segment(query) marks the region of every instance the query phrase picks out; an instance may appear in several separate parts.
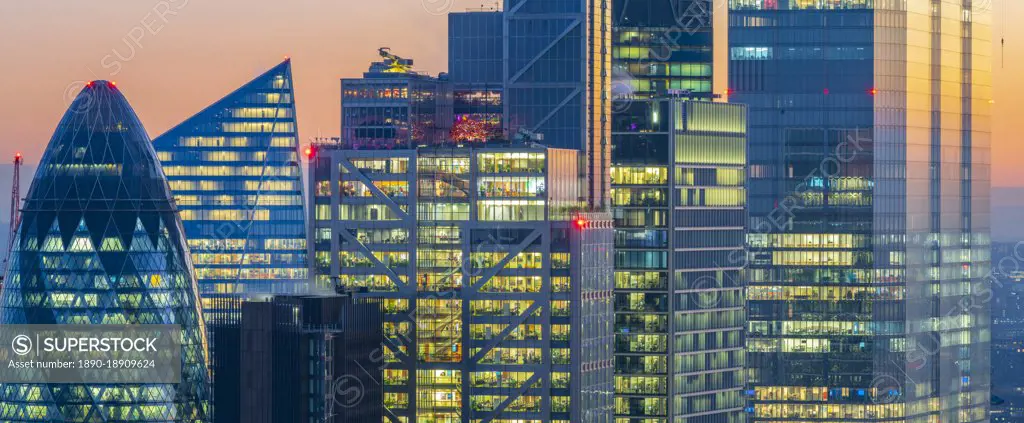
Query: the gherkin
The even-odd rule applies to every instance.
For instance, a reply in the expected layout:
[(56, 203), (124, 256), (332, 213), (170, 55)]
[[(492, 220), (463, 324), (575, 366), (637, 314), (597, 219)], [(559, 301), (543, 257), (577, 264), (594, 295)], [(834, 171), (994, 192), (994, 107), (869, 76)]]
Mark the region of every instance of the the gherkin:
[(94, 81), (86, 85), (60, 121), (42, 159), (25, 202), (12, 259), (0, 300), (0, 324), (174, 324), (182, 327), (182, 381), (178, 384), (10, 384), (0, 385), (0, 422), (206, 422), (208, 389), (206, 339), (194, 274), (182, 229), (168, 186), (149, 138), (133, 110), (112, 82)]

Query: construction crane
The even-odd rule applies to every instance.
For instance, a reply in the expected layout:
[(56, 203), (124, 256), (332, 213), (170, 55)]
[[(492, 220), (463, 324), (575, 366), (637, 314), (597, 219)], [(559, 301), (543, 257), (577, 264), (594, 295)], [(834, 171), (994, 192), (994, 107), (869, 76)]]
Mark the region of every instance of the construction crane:
[(4, 252), (3, 261), (0, 265), (0, 287), (2, 287), (9, 263), (16, 237), (16, 232), (19, 226), (20, 220), (20, 170), (23, 158), (21, 153), (16, 153), (14, 157), (13, 180), (12, 184), (10, 214), (9, 219), (8, 242)]
[(413, 61), (412, 59), (406, 59), (396, 55), (391, 52), (389, 47), (382, 47), (377, 51), (381, 57), (385, 59), (384, 63), (387, 67), (386, 73), (412, 73)]

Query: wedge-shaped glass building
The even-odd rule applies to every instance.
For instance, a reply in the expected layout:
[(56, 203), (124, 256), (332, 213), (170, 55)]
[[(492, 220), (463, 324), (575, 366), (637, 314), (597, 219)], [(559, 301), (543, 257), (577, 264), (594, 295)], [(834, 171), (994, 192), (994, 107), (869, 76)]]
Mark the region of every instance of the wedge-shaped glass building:
[(0, 324), (171, 324), (182, 326), (182, 380), (176, 384), (0, 384), (0, 422), (206, 422), (207, 374), (206, 338), (192, 267), (181, 224), (150, 140), (130, 105), (112, 83), (96, 80), (85, 87), (60, 122), (42, 158), (25, 203), (10, 266), (0, 300)]
[(178, 206), (189, 242), (205, 307), (209, 313), (218, 299), (237, 299), (259, 294), (298, 292), (307, 275), (305, 234), (297, 133), (290, 61), (286, 60), (156, 139), (154, 144)]

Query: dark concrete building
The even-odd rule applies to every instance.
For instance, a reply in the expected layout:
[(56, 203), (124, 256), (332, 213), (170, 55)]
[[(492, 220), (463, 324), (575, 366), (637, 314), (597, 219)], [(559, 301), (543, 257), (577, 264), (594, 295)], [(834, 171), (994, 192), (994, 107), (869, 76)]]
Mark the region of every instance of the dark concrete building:
[(238, 310), (240, 318), (224, 325), (211, 322), (212, 342), (216, 356), (213, 361), (215, 422), (289, 423), (294, 422), (379, 422), (382, 418), (382, 316), (379, 303), (354, 299), (352, 295), (327, 296), (280, 296), (264, 301), (243, 302)]

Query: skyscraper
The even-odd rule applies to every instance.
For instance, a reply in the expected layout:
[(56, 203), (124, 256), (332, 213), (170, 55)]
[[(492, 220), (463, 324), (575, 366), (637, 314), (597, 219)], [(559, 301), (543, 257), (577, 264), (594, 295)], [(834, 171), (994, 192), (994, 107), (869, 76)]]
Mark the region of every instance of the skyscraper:
[(287, 295), (242, 303), (238, 312), (241, 318), (233, 321), (210, 323), (211, 341), (216, 352), (213, 366), (214, 422), (306, 423), (383, 422), (383, 367), (375, 359), (382, 352), (382, 314), (379, 301), (359, 301), (351, 292), (343, 295)]
[(743, 106), (709, 103), (726, 96), (727, 9), (710, 0), (613, 0), (613, 53), (612, 203), (616, 220), (616, 419), (621, 422), (663, 423), (673, 421), (702, 422), (735, 422), (742, 419), (743, 362), (741, 284), (745, 199), (744, 183), (746, 110)]
[(634, 98), (639, 99), (668, 94), (669, 90), (688, 91), (694, 94), (726, 94), (727, 64), (727, 8), (719, 7), (711, 0), (622, 0), (613, 2), (612, 77), (612, 90), (617, 101)]
[(26, 199), (9, 270), (0, 300), (0, 324), (121, 325), (160, 324), (181, 325), (181, 383), (173, 384), (104, 383), (100, 384), (0, 384), (0, 420), (7, 422), (205, 422), (208, 394), (206, 337), (193, 271), (181, 224), (149, 138), (127, 101), (111, 81), (92, 81), (78, 95), (58, 125), (46, 149)]
[(607, 213), (580, 213), (575, 183), (578, 170), (577, 151), (522, 144), (451, 148), (435, 147), (412, 150), (377, 150), (319, 149), (309, 172), (315, 254), (314, 269), (318, 282), (368, 290), (367, 295), (383, 299), (386, 345), (379, 363), (384, 369), (384, 401), (391, 420), (430, 423), (490, 421), (497, 423), (528, 421), (537, 423), (610, 422), (612, 417), (612, 228)]
[(499, 11), (469, 11), (448, 14), (448, 34), (449, 52), (448, 61), (449, 77), (453, 86), (453, 116), (452, 141), (476, 142), (503, 138), (502, 128), (503, 110), (503, 13)]
[(306, 237), (292, 77), (290, 61), (286, 60), (155, 139), (154, 145), (181, 213), (205, 307), (208, 311), (216, 298), (241, 298), (257, 294), (305, 292), (301, 284), (307, 280)]
[(613, 115), (612, 196), (615, 231), (616, 422), (623, 423), (737, 423), (743, 420), (743, 329), (744, 319), (741, 270), (744, 262), (746, 106), (678, 98), (634, 99)]
[(609, 190), (611, 93), (611, 0), (504, 0), (505, 67), (504, 72), (504, 114), (506, 133), (513, 136), (522, 130), (543, 135), (543, 143), (552, 147), (577, 149), (582, 152), (580, 174), (585, 182), (580, 196), (598, 208), (608, 207), (607, 194)]
[(753, 422), (842, 421), (972, 422), (988, 420), (990, 323), (984, 277), (989, 273), (990, 75), (990, 2), (963, 0), (873, 1), (763, 1), (731, 1), (731, 100), (750, 104), (750, 233), (748, 355)]

